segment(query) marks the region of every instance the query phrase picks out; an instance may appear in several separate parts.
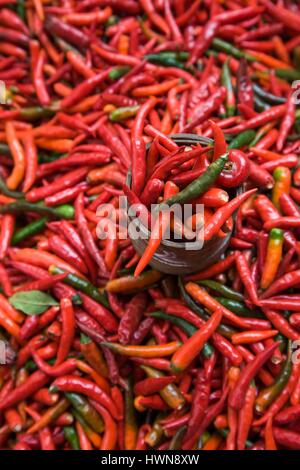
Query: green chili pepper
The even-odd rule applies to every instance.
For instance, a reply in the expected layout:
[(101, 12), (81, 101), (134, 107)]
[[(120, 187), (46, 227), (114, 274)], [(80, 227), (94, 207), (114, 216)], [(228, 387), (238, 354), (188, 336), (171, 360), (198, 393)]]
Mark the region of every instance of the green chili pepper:
[(228, 59), (223, 65), (222, 69), (221, 80), (222, 85), (225, 86), (226, 90), (227, 90), (226, 105), (227, 116), (234, 116), (235, 114), (235, 95), (232, 82), (232, 79), (228, 63)]
[(263, 413), (273, 402), (276, 398), (282, 391), (286, 385), (288, 381), (292, 371), (292, 343), (293, 342), (289, 341), (288, 346), (288, 351), (286, 361), (283, 366), (281, 371), (274, 383), (260, 391), (255, 403), (255, 408), (258, 413)]
[(212, 42), (212, 46), (219, 51), (224, 52), (227, 54), (239, 59), (241, 58), (245, 58), (250, 61), (256, 61), (255, 57), (252, 56), (248, 54), (237, 48), (231, 44), (223, 40), (218, 38), (214, 38)]
[(300, 134), (300, 120), (296, 120), (294, 125), (295, 129), (295, 131), (298, 133), (296, 134)]
[(11, 155), (10, 149), (8, 145), (4, 143), (0, 143), (0, 154), (8, 156), (12, 156)]
[(59, 217), (65, 219), (73, 219), (75, 213), (74, 208), (72, 205), (66, 204), (62, 204), (64, 205), (57, 206), (53, 208), (54, 213)]
[(181, 318), (166, 314), (165, 312), (160, 311), (150, 312), (149, 316), (155, 318), (163, 319), (169, 321), (183, 330), (188, 336), (192, 336), (197, 330), (197, 328), (196, 327), (185, 320)]
[(200, 280), (202, 281), (197, 281), (195, 282), (199, 284), (208, 287), (216, 292), (220, 293), (223, 296), (229, 299), (231, 299), (239, 301), (243, 301), (243, 296), (241, 293), (237, 292), (230, 288), (220, 283), (213, 280)]
[(69, 443), (70, 444), (72, 449), (75, 450), (80, 450), (80, 447), (77, 434), (74, 428), (70, 426), (67, 426), (63, 428), (65, 438)]
[(296, 141), (300, 139), (300, 133), (296, 134), (290, 134), (287, 138), (286, 140), (290, 142), (292, 142)]
[(264, 110), (270, 109), (271, 105), (267, 103), (266, 103), (259, 97), (255, 95), (254, 98), (254, 102), (256, 111), (261, 112), (266, 111)]
[(299, 47), (295, 47), (292, 53), (293, 57), (293, 62), (298, 70), (300, 70), (300, 47), (298, 46)]
[(67, 392), (69, 393), (65, 393), (66, 397), (75, 409), (82, 417), (87, 424), (96, 432), (100, 434), (104, 429), (104, 425), (103, 421), (101, 417), (98, 413), (83, 396), (76, 393)]
[(281, 352), (284, 352), (287, 346), (288, 342), (287, 343), (287, 338), (280, 333), (278, 333), (274, 338), (275, 341), (280, 341), (280, 345), (278, 347)]
[(248, 309), (244, 303), (239, 301), (227, 298), (221, 297), (215, 297), (215, 298), (219, 303), (233, 312), (239, 316), (244, 317), (264, 318), (262, 314), (260, 312), (253, 310)]
[(147, 58), (153, 56), (158, 57), (166, 57), (173, 58), (180, 61), (184, 61), (188, 59), (190, 55), (188, 52), (184, 51), (162, 51), (162, 52), (155, 54), (149, 54), (145, 56)]
[(253, 140), (249, 143), (248, 147), (250, 147), (250, 148), (256, 145), (266, 133), (267, 132), (263, 126), (255, 135), (255, 131), (254, 134)]
[(167, 67), (172, 67), (185, 68), (185, 66), (179, 61), (183, 60), (183, 61), (187, 59), (188, 55), (186, 56), (183, 52), (179, 53), (170, 51), (171, 52), (164, 52), (156, 54), (150, 54), (146, 55), (146, 59), (151, 63), (153, 63), (159, 65), (163, 65)]
[(226, 153), (213, 162), (201, 176), (196, 179), (182, 190), (180, 192), (164, 201), (163, 204), (166, 204), (170, 206), (177, 203), (184, 203), (197, 197), (207, 191), (217, 178), (222, 171), (226, 162), (228, 159), (228, 153)]
[(169, 450), (181, 450), (181, 448), (184, 436), (186, 432), (187, 426), (181, 426), (174, 435), (171, 441), (169, 446)]
[(124, 75), (129, 72), (130, 68), (131, 67), (125, 66), (120, 66), (113, 68), (109, 73), (109, 78), (114, 81), (120, 78)]
[(186, 291), (181, 277), (179, 277), (178, 280), (179, 289), (183, 299), (188, 306), (192, 310), (201, 318), (206, 321), (207, 321), (209, 317), (206, 313), (203, 308), (198, 305), (189, 295)]
[[(83, 292), (87, 295), (92, 298), (97, 302), (108, 308), (109, 306), (108, 302), (105, 295), (101, 294), (97, 288), (92, 284), (88, 281), (72, 273), (68, 273), (66, 277), (61, 281), (77, 290)], [(60, 274), (65, 272), (63, 270), (56, 266), (50, 266), (49, 270), (51, 274)]]
[(50, 108), (45, 108), (37, 106), (35, 107), (21, 108), (20, 111), (20, 117), (27, 121), (28, 121), (32, 122), (37, 121), (43, 118), (51, 117), (55, 114), (55, 110)]
[(282, 104), (286, 102), (286, 99), (282, 97), (271, 94), (273, 93), (268, 92), (263, 89), (258, 85), (257, 84), (253, 84), (253, 89), (256, 95), (260, 98), (272, 104)]
[[(205, 312), (189, 295), (186, 291), (183, 284), (182, 280), (179, 276), (179, 288), (183, 299), (190, 309), (195, 313), (201, 318), (206, 321), (209, 319), (209, 315), (205, 313)], [(226, 325), (221, 323), (218, 328), (217, 331), (225, 337), (230, 339), (235, 332), (236, 334), (236, 330)]]
[[(170, 315), (167, 314), (161, 311), (157, 311), (155, 312), (151, 312), (150, 315), (152, 317), (161, 319), (166, 320), (172, 323), (177, 326), (185, 332), (189, 337), (193, 335), (197, 330), (195, 326), (191, 324), (187, 321), (181, 318)], [(214, 351), (214, 349), (209, 343), (205, 343), (205, 344), (202, 350), (204, 357), (208, 358), (209, 356), (210, 358)]]
[(17, 6), (16, 10), (18, 15), (19, 15), (22, 20), (25, 20), (25, 0), (18, 0), (17, 2)]
[(44, 217), (37, 220), (35, 220), (29, 224), (15, 232), (12, 238), (11, 243), (12, 245), (16, 245), (23, 241), (23, 240), (36, 234), (42, 231), (44, 228), (48, 219), (47, 217)]
[(140, 107), (141, 106), (137, 105), (135, 106), (131, 106), (118, 108), (112, 111), (109, 115), (109, 119), (114, 122), (118, 122), (135, 116), (140, 108)]
[[(24, 366), (26, 370), (32, 372), (38, 369), (38, 368), (35, 362), (31, 359), (25, 363), (25, 366)], [(54, 358), (52, 359), (46, 360), (47, 364), (52, 365), (56, 364), (55, 363), (55, 359)]]
[[(21, 192), (9, 190), (6, 185), (3, 179), (0, 177), (0, 192), (7, 196), (15, 199), (19, 199), (24, 198), (24, 194)], [(1, 154), (1, 150), (0, 152)]]
[(25, 364), (24, 366), (26, 370), (26, 371), (31, 372), (33, 372), (37, 370), (38, 368), (36, 364), (33, 360), (28, 360)]
[(253, 129), (249, 129), (249, 130), (242, 132), (232, 139), (228, 145), (228, 149), (237, 149), (246, 146), (250, 147), (250, 143), (252, 145), (253, 140), (255, 137), (255, 132)]
[(22, 200), (17, 201), (19, 202), (15, 202), (1, 206), (0, 207), (0, 213), (3, 214), (9, 213), (12, 214), (17, 214), (29, 212), (37, 213), (41, 215), (57, 218), (58, 217), (66, 219), (72, 219), (74, 216), (74, 210), (73, 206), (65, 204), (54, 208), (45, 206), (42, 202), (37, 204)]
[(290, 81), (299, 80), (300, 78), (300, 72), (299, 70), (291, 69), (275, 69), (275, 73), (277, 77), (285, 79)]

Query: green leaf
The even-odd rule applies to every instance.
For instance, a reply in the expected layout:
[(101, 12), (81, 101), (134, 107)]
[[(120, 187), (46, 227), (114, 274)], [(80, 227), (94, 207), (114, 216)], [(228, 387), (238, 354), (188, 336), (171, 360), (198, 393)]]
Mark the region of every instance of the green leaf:
[(58, 305), (58, 302), (50, 295), (38, 290), (32, 290), (30, 291), (21, 291), (13, 295), (9, 300), (12, 306), (19, 310), (28, 315), (37, 315), (41, 314), (47, 310), (51, 306)]

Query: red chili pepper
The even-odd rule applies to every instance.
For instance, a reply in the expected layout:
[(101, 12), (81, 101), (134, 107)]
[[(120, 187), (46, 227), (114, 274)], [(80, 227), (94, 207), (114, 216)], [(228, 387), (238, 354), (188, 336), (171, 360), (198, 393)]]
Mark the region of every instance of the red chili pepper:
[(229, 163), (227, 164), (232, 167), (228, 170), (225, 168), (221, 173), (217, 179), (217, 184), (225, 188), (236, 187), (240, 185), (245, 182), (249, 175), (250, 169), (250, 164), (248, 159), (246, 155), (242, 152), (238, 150), (231, 150), (229, 153)]
[(40, 371), (36, 371), (22, 384), (9, 393), (10, 394), (3, 399), (0, 404), (0, 409), (3, 410), (13, 406), (19, 402), (25, 399), (33, 394), (49, 382), (49, 377)]
[(211, 219), (206, 226), (204, 230), (204, 240), (210, 240), (218, 231), (226, 221), (241, 204), (250, 196), (256, 191), (256, 189), (252, 189), (238, 196), (217, 210), (214, 215)]
[(209, 99), (204, 103), (200, 105), (195, 111), (195, 116), (191, 122), (184, 127), (183, 132), (188, 133), (189, 132), (209, 118), (214, 111), (219, 108), (219, 107), (223, 102), (226, 96), (226, 87), (220, 87), (215, 93), (211, 95)]
[(97, 265), (102, 276), (106, 276), (107, 272), (103, 259), (97, 247), (93, 237), (89, 229), (84, 213), (84, 200), (83, 193), (80, 193), (76, 199), (75, 204), (75, 216), (80, 234), (87, 251), (92, 259), (94, 259)]
[(194, 335), (189, 338), (185, 344), (178, 349), (172, 358), (171, 363), (171, 369), (177, 372), (184, 370), (192, 361), (201, 350), (205, 343), (216, 329), (220, 323), (222, 318), (223, 314), (221, 310), (217, 310), (206, 323)]
[(280, 118), (285, 114), (286, 110), (286, 105), (279, 105), (273, 107), (246, 121), (232, 128), (227, 130), (227, 134), (237, 134), (242, 132), (248, 129), (254, 129), (265, 124)]
[(57, 353), (56, 366), (60, 365), (67, 357), (69, 353), (74, 337), (75, 331), (75, 321), (74, 312), (71, 301), (68, 299), (62, 299), (60, 305), (61, 305), (62, 325), (62, 334), (60, 340), (59, 348)]
[(205, 373), (201, 371), (197, 376), (195, 388), (193, 395), (193, 399), (192, 406), (191, 415), (190, 419), (188, 423), (188, 428), (184, 439), (183, 448), (189, 448), (190, 444), (196, 440), (196, 436), (198, 428), (204, 417), (207, 408), (209, 403), (209, 397), (211, 385)]
[(234, 409), (239, 410), (243, 407), (245, 400), (245, 395), (251, 381), (256, 375), (261, 367), (269, 360), (279, 343), (277, 342), (265, 348), (262, 352), (258, 354), (252, 362), (248, 363), (242, 371), (240, 377), (239, 377), (235, 386), (231, 392), (229, 396), (229, 405)]
[(122, 344), (130, 344), (132, 338), (139, 325), (142, 318), (143, 312), (145, 311), (147, 303), (147, 298), (144, 293), (140, 293), (133, 297), (127, 305), (124, 313), (119, 324), (118, 330), (118, 334), (119, 340)]
[(1, 221), (0, 236), (0, 259), (2, 260), (5, 256), (10, 245), (10, 242), (12, 238), (14, 230), (15, 222), (15, 217), (9, 214), (7, 214), (2, 217)]

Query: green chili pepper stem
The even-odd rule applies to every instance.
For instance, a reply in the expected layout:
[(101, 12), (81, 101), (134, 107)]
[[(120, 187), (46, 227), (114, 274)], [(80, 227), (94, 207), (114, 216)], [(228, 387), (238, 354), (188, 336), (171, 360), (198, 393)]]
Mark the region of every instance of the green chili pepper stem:
[(274, 228), (270, 230), (269, 235), (269, 239), (273, 241), (279, 241), (281, 243), (283, 239), (284, 231), (282, 229)]
[(91, 338), (86, 335), (82, 333), (81, 332), (80, 339), (80, 343), (83, 344), (88, 344), (92, 342)]

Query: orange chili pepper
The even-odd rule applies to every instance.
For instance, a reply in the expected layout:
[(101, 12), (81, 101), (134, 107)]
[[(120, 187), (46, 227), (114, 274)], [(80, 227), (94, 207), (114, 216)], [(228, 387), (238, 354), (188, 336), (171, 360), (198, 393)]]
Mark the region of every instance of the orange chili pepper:
[(273, 228), (269, 234), (267, 250), (266, 257), (263, 269), (261, 280), (261, 289), (267, 289), (275, 278), (281, 259), (282, 255), (283, 243), (283, 230), (275, 228)]
[(76, 421), (75, 425), (81, 450), (92, 450), (92, 446), (87, 434), (82, 426), (79, 421)]
[(278, 332), (277, 330), (268, 330), (258, 331), (255, 330), (251, 331), (244, 332), (238, 333), (236, 333), (232, 335), (231, 340), (233, 344), (244, 344), (255, 343), (275, 336), (279, 333)]
[(284, 193), (288, 194), (290, 189), (291, 183), (291, 172), (289, 168), (283, 166), (279, 166), (274, 170), (273, 175), (275, 182), (272, 193), (272, 201), (275, 206), (279, 209), (280, 208), (280, 204), (279, 202), (280, 196)]
[(103, 346), (107, 346), (115, 352), (121, 355), (132, 357), (155, 358), (170, 356), (180, 348), (181, 343), (174, 341), (169, 343), (157, 345), (134, 345), (126, 346), (116, 343), (106, 342), (102, 342)]
[(161, 95), (165, 93), (174, 87), (179, 84), (179, 79), (170, 79), (172, 80), (167, 80), (159, 84), (155, 85), (150, 85), (142, 87), (135, 88), (132, 92), (132, 95), (136, 97), (145, 97)]
[(186, 369), (197, 355), (198, 355), (207, 341), (220, 324), (222, 317), (222, 312), (218, 309), (200, 329), (185, 342), (175, 353), (171, 360), (171, 369), (175, 372), (180, 372)]
[[(170, 222), (170, 211), (160, 211), (152, 229), (148, 244), (143, 254), (138, 263), (134, 274), (136, 278), (150, 262), (158, 248), (165, 234)], [(179, 187), (170, 181), (167, 181), (164, 188), (164, 200), (165, 200), (179, 192)]]

